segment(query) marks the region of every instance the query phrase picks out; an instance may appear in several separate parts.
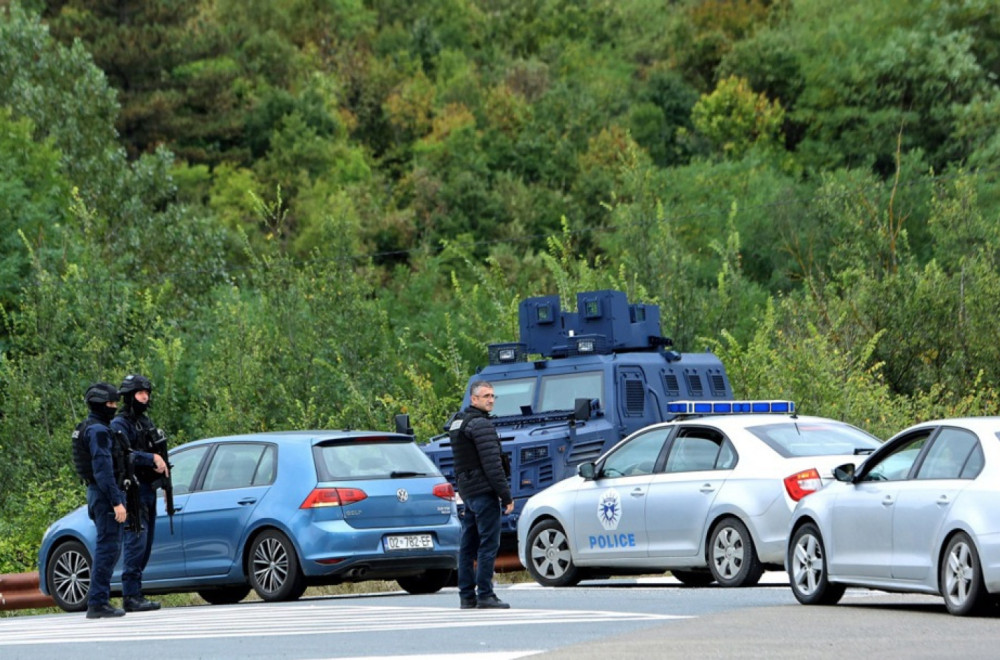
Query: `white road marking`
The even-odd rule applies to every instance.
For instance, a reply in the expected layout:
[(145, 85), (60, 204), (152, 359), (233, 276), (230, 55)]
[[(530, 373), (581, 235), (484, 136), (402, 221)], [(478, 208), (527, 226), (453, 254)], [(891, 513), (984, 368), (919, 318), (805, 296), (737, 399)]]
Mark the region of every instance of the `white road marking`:
[[(287, 635), (347, 634), (365, 632), (530, 625), (583, 624), (589, 626), (602, 622), (627, 621), (665, 621), (690, 617), (626, 612), (538, 609), (474, 610), (461, 611), (455, 608), (351, 606), (328, 603), (305, 604), (292, 607), (261, 603), (200, 608), (194, 613), (191, 608), (170, 608), (150, 613), (132, 613), (118, 619), (87, 620), (83, 613), (59, 615), (59, 624), (54, 631), (51, 617), (20, 617), (0, 620), (0, 646), (20, 644), (44, 645), (57, 643), (112, 642), (243, 637), (269, 637)], [(140, 617), (156, 626), (135, 625)]]

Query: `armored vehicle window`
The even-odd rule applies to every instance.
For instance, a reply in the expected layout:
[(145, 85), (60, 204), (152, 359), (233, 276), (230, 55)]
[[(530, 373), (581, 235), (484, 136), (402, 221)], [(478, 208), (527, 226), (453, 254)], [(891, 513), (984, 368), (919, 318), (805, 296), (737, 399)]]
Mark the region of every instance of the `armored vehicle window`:
[(522, 414), (521, 406), (532, 406), (537, 380), (533, 377), (503, 381), (491, 381), (496, 395), (493, 414), (497, 416), (510, 416)]
[(545, 376), (542, 379), (539, 397), (539, 408), (536, 412), (543, 412), (569, 410), (573, 410), (577, 398), (596, 399), (603, 402), (603, 375), (601, 371)]

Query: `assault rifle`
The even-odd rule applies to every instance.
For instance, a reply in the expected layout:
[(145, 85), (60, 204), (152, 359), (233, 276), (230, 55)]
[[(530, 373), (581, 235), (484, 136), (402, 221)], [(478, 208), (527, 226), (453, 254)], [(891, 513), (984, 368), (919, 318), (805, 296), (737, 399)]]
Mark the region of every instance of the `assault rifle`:
[(174, 467), (169, 461), (167, 438), (165, 431), (158, 428), (153, 431), (154, 435), (152, 444), (154, 453), (159, 454), (168, 467), (168, 474), (161, 476), (160, 484), (164, 491), (165, 505), (169, 521), (170, 531), (173, 535), (173, 517), (175, 510), (173, 497), (172, 476), (169, 475), (169, 469)]
[(135, 472), (132, 452), (123, 434), (119, 431), (113, 431), (113, 441), (119, 444), (121, 448), (121, 455), (124, 459), (122, 467), (121, 487), (125, 495), (126, 518), (125, 529), (134, 533), (140, 533), (142, 529), (142, 509), (139, 491), (139, 485)]

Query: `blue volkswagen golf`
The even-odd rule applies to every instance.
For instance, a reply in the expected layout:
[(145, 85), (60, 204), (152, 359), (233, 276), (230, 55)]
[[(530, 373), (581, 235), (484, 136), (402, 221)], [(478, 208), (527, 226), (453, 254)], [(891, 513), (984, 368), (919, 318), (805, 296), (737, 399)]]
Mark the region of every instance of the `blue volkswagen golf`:
[[(433, 593), (447, 584), (456, 565), (460, 530), (453, 488), (408, 434), (359, 431), (291, 431), (202, 439), (178, 447), (170, 453), (175, 512), (169, 520), (161, 490), (153, 549), (142, 580), (144, 594), (194, 591), (211, 604), (236, 603), (254, 590), (266, 602), (298, 599), (308, 586), (372, 580), (394, 580), (409, 593)], [(95, 547), (95, 530), (84, 505), (49, 526), (38, 553), (41, 589), (66, 611), (85, 610)], [(120, 594), (121, 560), (112, 580), (112, 592)]]

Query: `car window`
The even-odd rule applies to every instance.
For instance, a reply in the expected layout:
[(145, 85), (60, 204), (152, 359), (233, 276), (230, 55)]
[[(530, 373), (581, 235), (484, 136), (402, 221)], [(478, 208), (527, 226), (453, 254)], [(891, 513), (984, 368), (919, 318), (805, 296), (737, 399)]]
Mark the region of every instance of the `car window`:
[(170, 453), (171, 470), (170, 471), (174, 494), (178, 495), (190, 492), (193, 488), (198, 468), (210, 445), (204, 445)]
[(374, 439), (353, 439), (333, 441), (314, 446), (313, 451), (318, 480), (322, 482), (339, 480), (385, 478), (409, 476), (440, 475), (439, 471), (430, 459), (409, 439), (378, 438)]
[(977, 443), (969, 459), (966, 463), (959, 478), (970, 479), (977, 477), (984, 467), (984, 455), (982, 446)]
[(494, 387), (494, 392), (496, 397), (493, 412), (497, 416), (505, 416), (520, 415), (522, 406), (533, 406), (534, 394), (537, 383), (537, 379), (533, 377), (504, 381), (491, 381)]
[[(719, 460), (721, 451), (724, 445), (728, 446), (721, 433), (710, 429), (694, 428), (696, 429), (682, 429), (672, 443), (664, 471), (670, 473), (716, 469), (717, 462), (721, 464)], [(725, 462), (731, 464), (735, 458), (735, 454), (730, 447), (726, 453)]]
[(747, 430), (759, 438), (783, 457), (835, 455), (871, 453), (882, 443), (876, 438), (855, 427), (835, 421), (814, 421), (810, 422), (788, 421), (748, 427)]
[(203, 490), (220, 490), (249, 487), (254, 484), (254, 480), (257, 470), (258, 464), (268, 445), (257, 443), (219, 443), (207, 469)]
[(603, 394), (603, 374), (599, 372), (590, 372), (542, 376), (539, 394), (538, 412), (544, 412), (564, 410), (574, 410), (576, 398), (582, 398), (602, 400)]
[(603, 460), (601, 472), (601, 477), (616, 477), (652, 474), (670, 429), (666, 428), (660, 428), (635, 436), (617, 448)]
[(891, 481), (907, 479), (913, 466), (927, 442), (933, 429), (919, 431), (897, 445), (889, 454), (882, 456), (870, 466), (865, 465), (865, 474), (859, 481)]
[(916, 475), (916, 479), (955, 479), (960, 478), (975, 449), (979, 447), (978, 436), (966, 430), (946, 427), (935, 437)]

